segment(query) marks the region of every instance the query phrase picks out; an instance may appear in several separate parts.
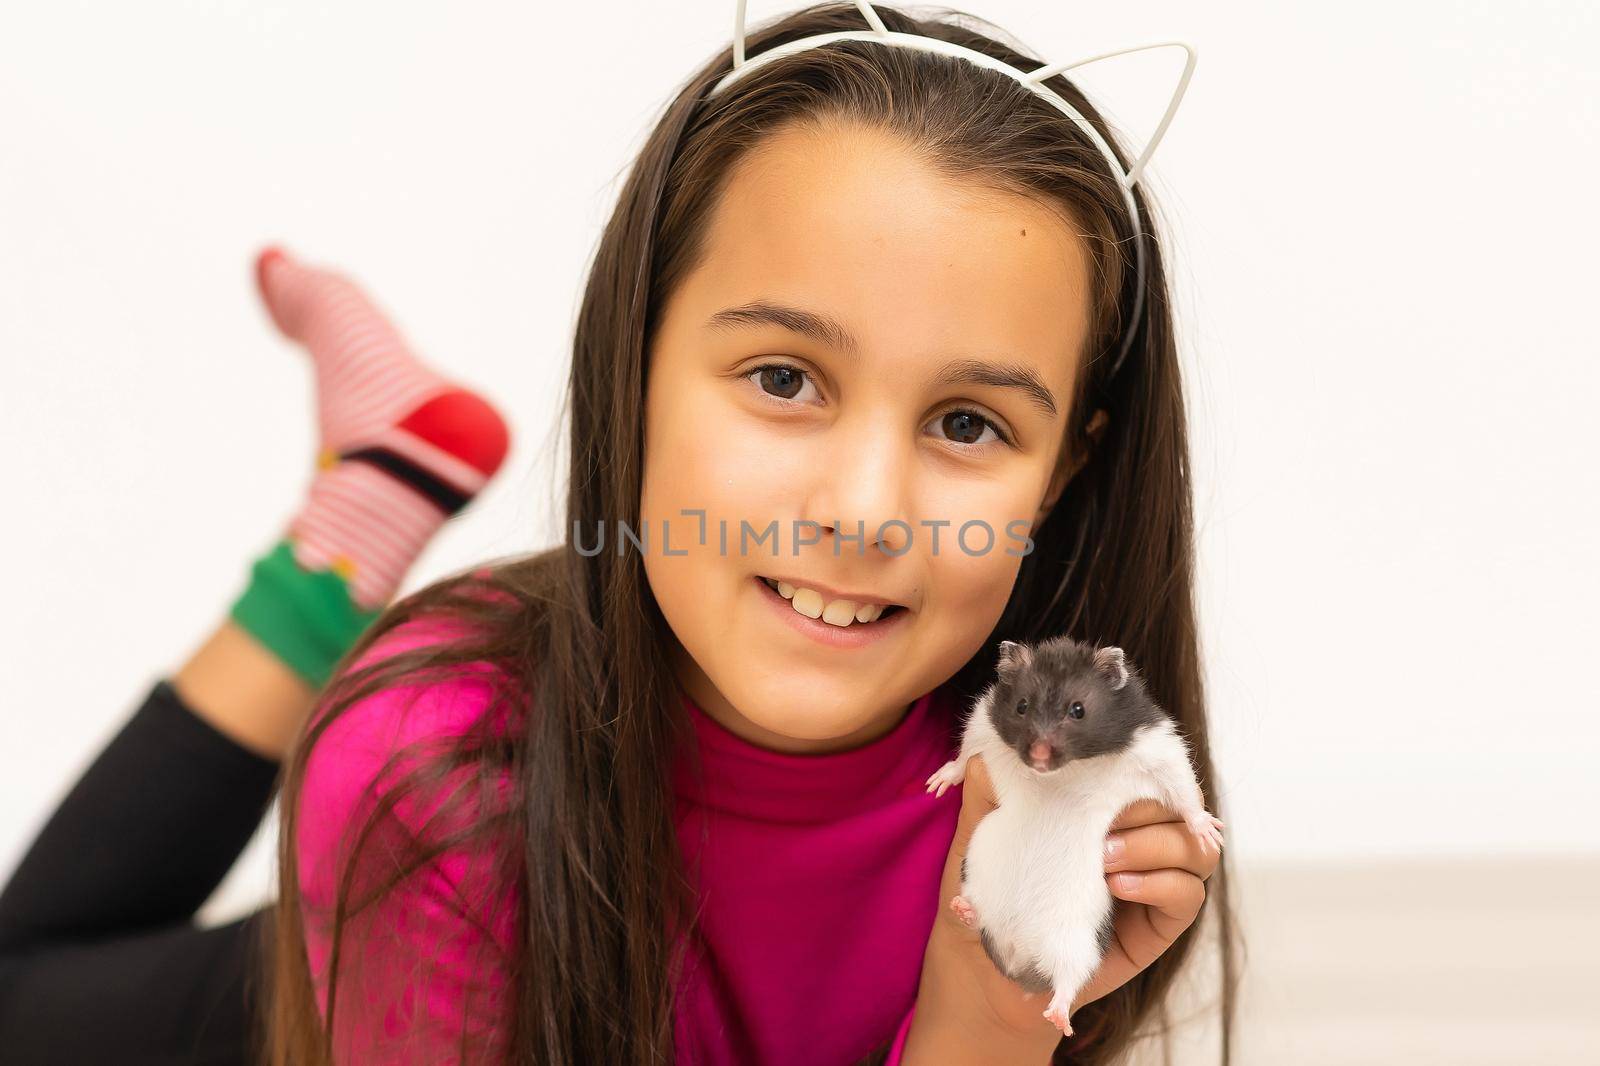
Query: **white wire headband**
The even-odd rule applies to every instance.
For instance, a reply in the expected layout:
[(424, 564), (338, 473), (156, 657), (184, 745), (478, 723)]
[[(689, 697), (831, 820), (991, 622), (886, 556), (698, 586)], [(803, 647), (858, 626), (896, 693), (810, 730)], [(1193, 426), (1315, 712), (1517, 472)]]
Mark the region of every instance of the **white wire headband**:
[[(1135, 236), (1136, 287), (1132, 313), (1110, 373), (1114, 377), (1131, 345), (1142, 313), (1146, 273), (1145, 232), (1132, 189), (1173, 119), (1198, 59), (1195, 47), (1180, 41), (1167, 41), (1118, 50), (1066, 63), (1050, 64), (1025, 72), (987, 54), (939, 38), (889, 31), (868, 0), (855, 1), (872, 30), (832, 32), (801, 38), (772, 47), (753, 58), (745, 58), (745, 0), (736, 0), (732, 69), (707, 92), (707, 98), (715, 96), (737, 80), (770, 62), (805, 50), (843, 40), (870, 41), (966, 59), (981, 68), (1005, 74), (1065, 114), (1098, 149), (1117, 178)], [(1103, 59), (1166, 47), (1180, 47), (1187, 53), (1186, 64), (1160, 123), (1130, 170), (1124, 171), (1115, 153), (1093, 126), (1063, 98), (1042, 83), (1047, 78)]]

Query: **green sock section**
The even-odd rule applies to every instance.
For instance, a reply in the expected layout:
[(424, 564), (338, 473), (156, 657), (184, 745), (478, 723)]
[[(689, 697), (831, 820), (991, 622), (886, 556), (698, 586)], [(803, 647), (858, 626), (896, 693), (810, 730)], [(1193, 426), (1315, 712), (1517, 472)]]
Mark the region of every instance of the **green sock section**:
[(332, 570), (308, 571), (297, 562), (287, 535), (252, 565), (249, 585), (230, 609), (230, 617), (308, 682), (320, 689), (327, 681), (335, 664), (384, 609), (364, 610), (353, 601), (346, 581)]

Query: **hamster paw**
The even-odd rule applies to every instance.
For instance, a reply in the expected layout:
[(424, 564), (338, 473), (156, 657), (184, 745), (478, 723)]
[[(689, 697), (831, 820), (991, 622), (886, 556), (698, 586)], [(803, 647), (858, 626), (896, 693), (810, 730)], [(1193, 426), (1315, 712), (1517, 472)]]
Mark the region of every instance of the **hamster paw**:
[(1070, 1004), (1062, 1003), (1059, 997), (1054, 997), (1042, 1015), (1055, 1025), (1063, 1036), (1070, 1036), (1073, 1032), (1070, 1022)]
[(977, 919), (975, 908), (964, 896), (956, 895), (950, 901), (950, 908), (967, 927), (976, 927)]
[(1185, 822), (1190, 832), (1198, 838), (1203, 848), (1220, 852), (1224, 842), (1223, 832), (1224, 824), (1222, 820), (1217, 818), (1206, 811), (1202, 810), (1186, 815)]
[(952, 785), (960, 784), (964, 780), (965, 772), (964, 764), (958, 760), (948, 762), (928, 778), (926, 784), (926, 791), (941, 797)]

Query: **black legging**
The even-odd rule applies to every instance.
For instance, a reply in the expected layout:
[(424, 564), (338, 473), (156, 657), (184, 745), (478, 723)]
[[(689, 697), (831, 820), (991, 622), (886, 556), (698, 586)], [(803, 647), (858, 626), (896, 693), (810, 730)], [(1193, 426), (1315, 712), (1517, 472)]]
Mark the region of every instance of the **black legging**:
[(10, 1066), (25, 1064), (239, 1064), (259, 1062), (263, 935), (269, 931), (270, 909), (209, 930), (194, 924), (195, 912), (210, 896), (261, 822), (273, 794), (280, 765), (237, 744), (195, 714), (163, 678), (56, 809), (0, 895), (0, 1060)]

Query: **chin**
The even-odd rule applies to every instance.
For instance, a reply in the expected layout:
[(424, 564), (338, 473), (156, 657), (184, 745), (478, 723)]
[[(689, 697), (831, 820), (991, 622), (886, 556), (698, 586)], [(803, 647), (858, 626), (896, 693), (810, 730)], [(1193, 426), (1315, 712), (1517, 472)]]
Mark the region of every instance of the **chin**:
[(748, 719), (763, 728), (799, 741), (827, 741), (849, 736), (864, 725), (861, 714), (852, 715), (828, 699), (809, 696), (798, 698), (787, 692), (782, 699), (769, 699), (753, 705), (759, 708), (740, 712)]
[(755, 691), (747, 702), (734, 701), (734, 705), (747, 720), (767, 731), (798, 741), (821, 742), (847, 737), (859, 730), (870, 720), (872, 712), (869, 708), (842, 706), (827, 696), (825, 687), (799, 684), (790, 679), (780, 692)]

